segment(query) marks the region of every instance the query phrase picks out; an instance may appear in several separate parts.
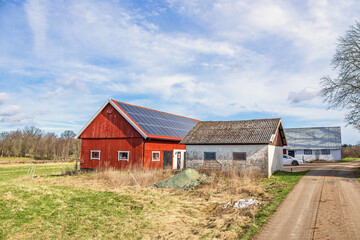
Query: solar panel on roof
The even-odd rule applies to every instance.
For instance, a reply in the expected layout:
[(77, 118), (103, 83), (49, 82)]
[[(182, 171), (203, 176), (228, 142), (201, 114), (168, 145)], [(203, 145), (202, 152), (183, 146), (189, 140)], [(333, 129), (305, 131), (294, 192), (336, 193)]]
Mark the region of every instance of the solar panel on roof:
[(143, 108), (118, 102), (116, 102), (126, 113), (128, 115), (149, 135), (153, 135), (168, 136), (173, 137), (184, 138), (187, 133), (195, 126), (196, 122), (195, 120), (170, 114), (160, 112), (153, 110)]

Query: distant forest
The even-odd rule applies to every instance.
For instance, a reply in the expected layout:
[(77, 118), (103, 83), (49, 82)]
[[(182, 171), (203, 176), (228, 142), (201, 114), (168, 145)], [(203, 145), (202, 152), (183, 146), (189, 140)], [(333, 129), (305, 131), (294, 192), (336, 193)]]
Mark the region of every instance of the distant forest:
[(59, 137), (55, 133), (47, 132), (47, 133), (35, 127), (24, 127), (23, 129), (19, 129), (15, 131), (5, 132), (0, 132), (0, 157), (28, 157), (36, 159), (49, 160), (68, 160), (79, 159), (80, 155), (80, 140), (74, 138), (76, 134), (72, 131), (68, 130), (64, 131)]

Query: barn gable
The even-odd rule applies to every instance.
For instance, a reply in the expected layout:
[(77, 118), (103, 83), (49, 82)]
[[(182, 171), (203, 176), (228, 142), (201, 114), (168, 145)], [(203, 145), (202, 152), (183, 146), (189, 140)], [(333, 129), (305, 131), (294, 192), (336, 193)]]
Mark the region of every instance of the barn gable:
[(91, 137), (97, 135), (99, 137), (118, 137), (113, 135), (117, 133), (110, 133), (110, 129), (109, 131), (104, 130), (109, 133), (99, 133), (99, 126), (90, 128), (93, 130), (87, 129), (93, 125), (96, 125), (97, 118), (104, 118), (100, 115), (108, 115), (111, 113), (104, 113), (104, 111), (112, 111), (109, 109), (115, 109), (118, 114), (107, 118), (112, 124), (116, 126), (116, 121), (119, 121), (120, 117), (128, 122), (144, 139), (149, 138), (161, 139), (179, 141), (195, 126), (198, 120), (193, 119), (168, 113), (133, 105), (109, 99), (103, 106), (84, 127), (77, 136), (77, 138)]
[(79, 136), (81, 139), (90, 138), (110, 138), (108, 139), (115, 138), (142, 138), (142, 135), (132, 127), (132, 125), (127, 121), (124, 118), (111, 104), (107, 104), (96, 116), (84, 130)]

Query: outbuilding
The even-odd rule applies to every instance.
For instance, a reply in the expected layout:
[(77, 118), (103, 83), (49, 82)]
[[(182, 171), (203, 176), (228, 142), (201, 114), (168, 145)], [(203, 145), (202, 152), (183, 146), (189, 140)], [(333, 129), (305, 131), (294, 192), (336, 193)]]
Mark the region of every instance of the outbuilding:
[(283, 166), (283, 146), (287, 144), (280, 117), (276, 119), (262, 119), (242, 121), (200, 121), (195, 126), (185, 137), (180, 143), (186, 145), (186, 168), (200, 168), (214, 170), (229, 170), (234, 169), (239, 171), (252, 169), (260, 172), (261, 174), (270, 177), (276, 170), (282, 170)]
[(307, 161), (319, 160), (334, 161), (341, 161), (341, 149), (342, 145), (341, 140), (341, 129), (338, 125), (337, 127), (320, 127), (298, 128), (288, 128), (284, 129), (287, 137), (288, 145), (284, 149), (284, 154)]
[(107, 168), (118, 169), (140, 168), (143, 169), (158, 169), (171, 168), (175, 169), (184, 167), (184, 158), (186, 146), (179, 143), (188, 132), (194, 127), (198, 120), (155, 110), (109, 99), (105, 103), (88, 122), (78, 134), (76, 138), (81, 139), (81, 168), (86, 169), (103, 169)]

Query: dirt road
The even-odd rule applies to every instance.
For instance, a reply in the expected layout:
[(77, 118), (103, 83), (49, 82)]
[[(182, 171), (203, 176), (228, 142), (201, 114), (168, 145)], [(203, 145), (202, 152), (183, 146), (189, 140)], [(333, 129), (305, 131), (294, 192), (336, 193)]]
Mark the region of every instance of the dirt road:
[(356, 167), (360, 167), (360, 161), (353, 161), (355, 162), (342, 163), (325, 166), (317, 169), (311, 170), (297, 185), (280, 206), (276, 212), (265, 226), (263, 230), (255, 239), (261, 240), (280, 239), (286, 240), (291, 239), (360, 239), (360, 183), (354, 178), (353, 171)]

